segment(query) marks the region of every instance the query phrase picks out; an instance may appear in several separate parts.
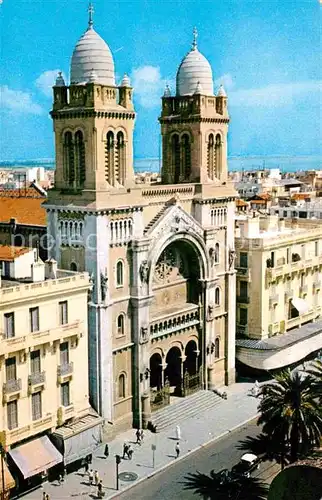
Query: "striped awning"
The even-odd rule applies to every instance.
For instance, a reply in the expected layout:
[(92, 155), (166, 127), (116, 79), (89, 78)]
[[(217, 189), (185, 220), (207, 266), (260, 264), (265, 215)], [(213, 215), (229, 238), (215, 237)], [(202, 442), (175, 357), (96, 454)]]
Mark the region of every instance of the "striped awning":
[(0, 465), (0, 478), (1, 476), (0, 485), (0, 493), (4, 493), (3, 492), (2, 469), (3, 471), (5, 492), (15, 487), (15, 481), (11, 474), (5, 461), (6, 460), (0, 459), (1, 460)]
[(8, 452), (18, 467), (25, 478), (29, 478), (30, 477), (46, 471), (52, 467), (62, 462), (63, 458), (62, 456), (56, 448), (51, 442), (47, 436), (44, 436), (17, 447)]

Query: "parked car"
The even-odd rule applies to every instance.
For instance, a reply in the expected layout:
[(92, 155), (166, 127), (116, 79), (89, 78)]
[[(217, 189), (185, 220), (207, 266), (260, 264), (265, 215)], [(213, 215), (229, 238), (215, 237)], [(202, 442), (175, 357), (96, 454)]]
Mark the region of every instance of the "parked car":
[(241, 458), (238, 464), (234, 465), (232, 469), (232, 474), (235, 475), (241, 475), (246, 477), (250, 477), (251, 473), (255, 470), (259, 468), (260, 461), (259, 457), (255, 455), (250, 453), (245, 453)]

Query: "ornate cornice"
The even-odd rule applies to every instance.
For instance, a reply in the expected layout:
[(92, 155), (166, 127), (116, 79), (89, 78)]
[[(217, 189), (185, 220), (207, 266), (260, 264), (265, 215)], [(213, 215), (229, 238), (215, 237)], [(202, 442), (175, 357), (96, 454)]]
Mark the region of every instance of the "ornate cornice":
[(229, 118), (214, 118), (206, 117), (208, 118), (199, 117), (201, 116), (183, 118), (175, 116), (169, 116), (167, 117), (160, 117), (159, 120), (160, 124), (176, 124), (197, 123), (215, 123), (228, 124), (230, 120)]
[(69, 209), (68, 208), (56, 207), (52, 205), (44, 205), (47, 212), (51, 212), (58, 213), (58, 219), (84, 219), (85, 215), (90, 216), (112, 215), (125, 214), (139, 212), (143, 212), (143, 206), (140, 206), (104, 209), (105, 210), (94, 210), (90, 209), (73, 207)]
[(119, 119), (134, 120), (136, 116), (136, 112), (120, 111), (100, 111), (80, 109), (81, 110), (75, 109), (64, 109), (66, 110), (52, 111), (51, 110), (50, 114), (53, 119), (73, 119), (77, 118), (79, 119), (88, 118)]
[(219, 197), (208, 199), (193, 199), (193, 203), (196, 204), (202, 204), (200, 205), (209, 204), (216, 204), (220, 205), (221, 204), (224, 202), (231, 202), (236, 200), (237, 196), (237, 193), (236, 196)]

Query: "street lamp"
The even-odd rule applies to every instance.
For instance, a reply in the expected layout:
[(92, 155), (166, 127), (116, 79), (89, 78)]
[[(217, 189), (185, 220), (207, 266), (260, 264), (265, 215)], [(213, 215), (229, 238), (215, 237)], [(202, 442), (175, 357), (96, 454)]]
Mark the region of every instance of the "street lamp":
[(156, 446), (157, 445), (153, 444), (152, 443), (151, 448), (153, 456), (153, 468), (155, 468), (155, 456)]
[(119, 465), (121, 461), (121, 459), (120, 455), (115, 455), (116, 463), (116, 489), (119, 490)]
[(4, 467), (4, 463), (5, 451), (0, 442), (0, 446), (1, 464), (1, 476), (2, 488), (2, 492), (1, 496), (2, 500), (5, 500), (5, 484)]

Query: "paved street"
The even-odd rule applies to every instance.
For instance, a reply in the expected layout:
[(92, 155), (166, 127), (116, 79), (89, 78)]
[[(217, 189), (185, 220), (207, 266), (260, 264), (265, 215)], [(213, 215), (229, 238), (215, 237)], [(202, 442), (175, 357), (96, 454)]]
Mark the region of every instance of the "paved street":
[[(93, 469), (98, 471), (100, 477), (103, 481), (105, 498), (120, 497), (116, 489), (115, 454), (122, 454), (123, 442), (133, 442), (134, 455), (132, 460), (122, 460), (119, 469), (119, 473), (133, 474), (132, 480), (136, 481), (147, 478), (157, 471), (171, 465), (175, 460), (175, 424), (156, 434), (146, 431), (142, 446), (135, 445), (135, 431), (132, 429), (122, 433), (109, 443), (110, 455), (106, 460), (103, 454), (104, 444), (99, 447), (93, 457)], [(180, 423), (182, 438), (180, 442), (182, 457), (201, 448), (206, 444), (217, 439), (223, 435), (227, 435), (230, 431), (255, 417), (257, 413), (258, 400), (248, 394), (254, 385), (249, 383), (239, 383), (225, 388), (229, 397), (213, 408), (195, 417), (190, 418)], [(67, 475), (65, 482), (60, 486), (56, 482), (44, 484), (43, 489), (32, 492), (23, 497), (27, 500), (36, 500), (42, 497), (42, 490), (50, 494), (51, 500), (63, 500), (71, 498), (96, 498), (97, 488), (89, 485), (88, 477), (84, 476), (82, 470)], [(129, 481), (129, 477), (120, 476), (120, 491), (127, 488), (134, 483)], [(233, 448), (226, 453), (233, 454), (230, 460), (237, 459), (239, 455)], [(152, 445), (156, 446), (155, 459), (155, 466), (153, 469), (152, 456)], [(128, 498), (133, 490), (129, 489), (123, 498)], [(219, 469), (226, 466), (219, 465)], [(146, 498), (154, 498), (150, 496)]]
[[(186, 500), (195, 499), (196, 497), (192, 491), (183, 490), (182, 482), (187, 473), (199, 471), (207, 474), (212, 469), (219, 471), (225, 468), (231, 468), (239, 459), (242, 453), (236, 448), (236, 444), (247, 436), (255, 436), (260, 431), (255, 423), (250, 423), (224, 438), (201, 449), (156, 475), (117, 497), (120, 500), (167, 500), (174, 498), (177, 500)], [(269, 463), (263, 463), (258, 472), (258, 476), (269, 482), (270, 477), (279, 468)]]

